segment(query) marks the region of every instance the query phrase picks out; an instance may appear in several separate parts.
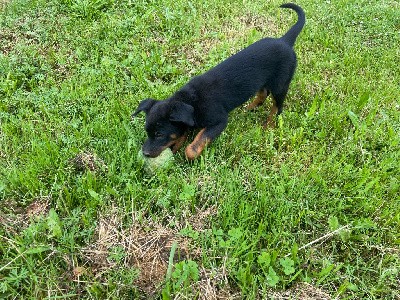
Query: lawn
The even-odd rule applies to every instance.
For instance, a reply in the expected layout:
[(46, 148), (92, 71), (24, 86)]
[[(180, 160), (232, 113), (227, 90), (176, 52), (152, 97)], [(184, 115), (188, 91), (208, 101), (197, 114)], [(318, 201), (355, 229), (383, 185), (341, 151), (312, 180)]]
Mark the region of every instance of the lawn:
[(241, 106), (231, 113), (227, 130), (193, 162), (187, 162), (182, 150), (176, 154), (173, 168), (148, 175), (136, 157), (145, 139), (144, 114), (131, 121), (130, 115), (143, 98), (165, 99), (195, 75), (200, 74), (246, 46), (266, 36), (279, 37), (296, 22), (295, 12), (279, 8), (281, 1), (175, 0), (0, 0), (0, 298), (9, 299), (323, 299), (400, 299), (400, 4), (395, 0), (299, 1), (306, 13), (307, 22), (295, 45), (298, 67), (276, 128), (264, 130), (261, 126), (268, 114), (267, 105), (251, 113)]

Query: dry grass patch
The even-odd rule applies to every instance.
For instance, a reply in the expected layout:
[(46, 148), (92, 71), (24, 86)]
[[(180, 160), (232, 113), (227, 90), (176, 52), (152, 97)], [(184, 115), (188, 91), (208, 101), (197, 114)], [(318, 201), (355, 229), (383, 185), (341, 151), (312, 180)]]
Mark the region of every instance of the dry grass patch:
[(107, 171), (107, 167), (103, 160), (100, 158), (94, 153), (93, 153), (86, 151), (87, 152), (82, 152), (78, 154), (73, 158), (70, 161), (71, 165), (78, 171), (82, 172), (88, 170), (94, 172), (103, 171)]
[[(175, 253), (174, 262), (190, 259), (200, 258), (201, 250), (193, 245), (190, 239), (179, 235), (180, 225), (173, 228), (164, 226), (149, 219), (139, 221), (133, 216), (133, 224), (128, 227), (124, 226), (123, 216), (118, 213), (117, 209), (113, 208), (110, 213), (100, 216), (96, 232), (96, 241), (88, 247), (82, 250), (85, 261), (97, 278), (101, 279), (102, 274), (110, 269), (120, 267), (131, 268), (135, 268), (139, 270), (139, 275), (133, 283), (140, 290), (149, 296), (151, 296), (158, 292), (166, 276), (171, 248), (174, 243), (177, 243), (178, 247)], [(204, 230), (206, 221), (212, 214), (212, 209), (203, 211), (199, 211), (188, 220), (196, 230)], [(112, 254), (116, 249), (122, 250), (123, 258), (119, 261), (114, 260)], [(176, 223), (184, 225), (184, 221)]]
[(275, 292), (271, 294), (265, 299), (286, 300), (290, 300), (294, 299), (299, 300), (328, 300), (332, 299), (330, 295), (323, 291), (310, 284), (304, 282), (295, 285), (294, 287), (284, 292)]
[[(230, 45), (229, 51), (229, 55), (232, 55), (248, 45), (247, 39), (251, 34), (251, 30), (256, 30), (262, 33), (262, 37), (273, 37), (277, 36), (279, 30), (274, 19), (270, 17), (263, 15), (248, 13), (228, 21), (224, 22), (218, 30), (204, 26), (200, 31), (200, 38), (184, 45), (178, 49), (169, 54), (171, 57), (183, 54), (186, 59), (190, 64), (192, 66), (198, 67), (204, 64), (210, 56), (213, 51), (218, 51), (224, 43)], [(192, 68), (188, 71), (190, 76), (195, 72), (196, 68)], [(223, 39), (218, 36), (223, 34)]]
[[(197, 300), (233, 300), (242, 298), (240, 293), (237, 288), (233, 288), (230, 284), (228, 280), (228, 275), (224, 264), (221, 268), (210, 269), (200, 268), (200, 278), (198, 282), (197, 281), (193, 288), (197, 293)], [(188, 298), (182, 295), (177, 295), (175, 299), (186, 299)]]
[(217, 210), (216, 206), (212, 206), (204, 209), (196, 208), (196, 212), (194, 214), (189, 211), (183, 214), (182, 219), (179, 223), (178, 227), (182, 229), (183, 228), (187, 225), (189, 225), (196, 231), (201, 232), (209, 228), (209, 219), (217, 214)]
[(10, 200), (6, 201), (8, 206), (0, 208), (0, 225), (7, 229), (7, 231), (17, 234), (22, 230), (28, 227), (32, 219), (47, 216), (49, 211), (50, 207), (51, 196), (41, 196), (34, 199), (32, 203), (25, 208), (20, 207), (16, 201)]
[(43, 197), (39, 197), (37, 198), (26, 208), (24, 218), (27, 219), (34, 217), (48, 214), (50, 207), (50, 203), (51, 197), (49, 196), (45, 196)]
[[(39, 66), (46, 60), (52, 63), (48, 64), (58, 80), (63, 80), (70, 74), (71, 64), (77, 64), (76, 57), (71, 49), (63, 49), (59, 40), (54, 39), (50, 42), (48, 36), (53, 36), (54, 38), (58, 35), (62, 35), (61, 30), (65, 27), (63, 23), (67, 16), (59, 15), (53, 23), (45, 13), (39, 12), (34, 16), (25, 15), (10, 26), (12, 27), (4, 26), (0, 29), (0, 54), (18, 61), (14, 68), (18, 70), (18, 64), (31, 63), (27, 58), (40, 61)], [(8, 1), (0, 0), (0, 11), (3, 4), (5, 8)], [(28, 51), (25, 47), (32, 47), (34, 52)]]
[[(96, 230), (96, 241), (88, 247), (83, 249), (84, 267), (75, 266), (74, 273), (76, 277), (88, 272), (93, 274), (100, 282), (104, 273), (114, 268), (136, 268), (140, 273), (132, 283), (147, 297), (153, 297), (160, 291), (165, 280), (172, 246), (176, 242), (178, 246), (175, 253), (174, 262), (192, 259), (198, 261), (202, 254), (202, 250), (193, 244), (192, 240), (179, 234), (179, 231), (189, 224), (193, 230), (200, 232), (209, 228), (209, 219), (217, 213), (216, 206), (205, 209), (197, 209), (196, 213), (189, 215), (189, 212), (183, 215), (180, 220), (172, 223), (176, 224), (173, 228), (162, 225), (149, 219), (139, 221), (133, 216), (133, 224), (128, 227), (124, 226), (123, 216), (113, 207), (109, 213), (100, 216)], [(238, 292), (229, 285), (225, 263), (222, 267), (210, 269), (199, 266), (199, 281), (194, 284), (191, 289), (201, 299), (238, 299)], [(112, 254), (116, 249), (122, 249), (124, 254), (122, 260), (115, 261)], [(188, 296), (178, 294), (175, 299), (184, 299)]]
[(38, 41), (37, 37), (34, 32), (20, 32), (20, 31), (7, 28), (2, 28), (4, 29), (0, 29), (0, 52), (4, 54), (5, 55), (7, 55), (14, 50), (15, 46), (19, 44), (24, 44), (29, 45), (38, 44)]
[(0, 0), (0, 10), (4, 10), (5, 9), (7, 5), (11, 0)]
[(276, 19), (269, 16), (251, 13), (246, 13), (238, 18), (242, 27), (243, 27), (248, 31), (254, 29), (262, 33), (263, 37), (279, 37), (279, 33), (280, 31), (277, 25), (278, 23)]
[[(14, 50), (16, 46), (21, 45), (33, 45), (39, 49), (41, 49), (40, 40), (40, 30), (43, 26), (43, 25), (48, 23), (49, 21), (47, 17), (41, 13), (39, 13), (34, 17), (27, 15), (23, 17), (18, 19), (11, 27), (6, 27), (0, 28), (0, 51), (5, 55), (7, 55)], [(0, 8), (1, 6), (1, 2), (5, 0), (0, 0)], [(43, 49), (43, 51), (47, 51), (47, 49)], [(8, 1), (4, 1), (7, 3)]]

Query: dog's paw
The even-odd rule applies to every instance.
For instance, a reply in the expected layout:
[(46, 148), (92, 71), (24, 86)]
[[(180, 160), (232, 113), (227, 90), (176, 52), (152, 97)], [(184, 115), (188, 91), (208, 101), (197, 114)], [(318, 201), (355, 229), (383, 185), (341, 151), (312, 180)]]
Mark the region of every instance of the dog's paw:
[(197, 158), (200, 154), (200, 152), (196, 148), (191, 145), (190, 145), (186, 147), (185, 152), (186, 158), (190, 161), (192, 161)]

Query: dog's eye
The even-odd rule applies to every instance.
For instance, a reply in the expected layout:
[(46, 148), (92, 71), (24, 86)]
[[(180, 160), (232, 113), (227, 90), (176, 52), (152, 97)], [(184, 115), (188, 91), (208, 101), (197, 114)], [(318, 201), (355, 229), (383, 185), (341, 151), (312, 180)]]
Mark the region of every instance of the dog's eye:
[(156, 138), (160, 138), (163, 137), (163, 134), (159, 132), (156, 132), (155, 135)]

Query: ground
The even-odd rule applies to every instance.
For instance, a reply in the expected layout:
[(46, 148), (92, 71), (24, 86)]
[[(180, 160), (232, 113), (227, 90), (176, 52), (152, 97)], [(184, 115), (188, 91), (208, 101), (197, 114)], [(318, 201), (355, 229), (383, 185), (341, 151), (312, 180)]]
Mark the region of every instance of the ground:
[(399, 197), (400, 125), (399, 3), (395, 1), (298, 1), (306, 12), (307, 22), (295, 45), (299, 63), (283, 111), (274, 129), (262, 129), (268, 110), (268, 104), (250, 113), (242, 106), (231, 113), (227, 129), (195, 162), (187, 162), (182, 151), (175, 156), (174, 167), (149, 176), (136, 157), (145, 138), (143, 115), (131, 120), (130, 116), (143, 98), (165, 99), (193, 76), (202, 73), (237, 51), (265, 36), (280, 37), (296, 20), (295, 13), (279, 8), (280, 1), (219, 1), (37, 0), (0, 0), (0, 297), (7, 299), (79, 298), (86, 299), (337, 299), (400, 299), (400, 201)]

